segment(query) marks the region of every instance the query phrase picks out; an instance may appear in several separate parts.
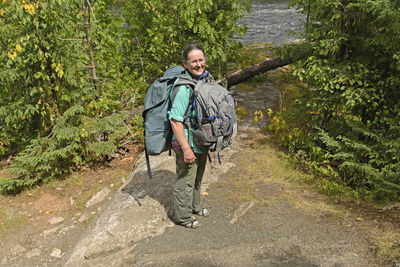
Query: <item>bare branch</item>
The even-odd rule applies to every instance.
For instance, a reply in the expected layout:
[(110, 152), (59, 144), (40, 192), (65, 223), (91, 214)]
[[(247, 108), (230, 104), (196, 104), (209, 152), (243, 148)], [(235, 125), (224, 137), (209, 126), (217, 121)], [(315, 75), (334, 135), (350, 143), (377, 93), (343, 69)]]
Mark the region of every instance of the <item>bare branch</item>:
[(90, 9), (95, 22), (96, 22), (96, 17), (95, 19), (94, 11), (89, 0), (87, 0), (88, 5)]
[[(90, 60), (92, 72), (92, 78), (94, 87), (97, 92), (99, 90), (98, 85), (98, 83), (96, 75), (95, 63), (93, 55), (91, 40), (89, 34), (89, 25), (90, 15), (88, 18), (86, 15), (87, 7), (88, 6), (84, 4), (85, 2), (83, 1), (84, 12), (82, 13), (84, 14), (85, 28), (84, 28), (86, 40), (87, 43)], [(89, 0), (87, 0), (87, 2), (90, 8), (91, 8)]]

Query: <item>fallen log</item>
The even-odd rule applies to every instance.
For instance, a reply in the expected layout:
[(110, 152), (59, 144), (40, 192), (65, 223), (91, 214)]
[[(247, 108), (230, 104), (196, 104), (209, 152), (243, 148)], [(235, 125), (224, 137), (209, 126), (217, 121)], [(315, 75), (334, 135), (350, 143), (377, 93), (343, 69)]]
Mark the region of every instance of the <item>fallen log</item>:
[(222, 82), (225, 82), (228, 88), (229, 87), (235, 85), (248, 79), (255, 76), (277, 68), (293, 63), (295, 60), (294, 58), (290, 58), (278, 57), (279, 58), (275, 58), (264, 61), (258, 64), (238, 71), (230, 74), (225, 77)]
[(282, 67), (293, 63), (299, 60), (304, 59), (311, 55), (313, 51), (313, 44), (304, 42), (302, 42), (297, 44), (284, 47), (281, 48), (282, 56), (266, 60), (258, 64), (240, 70), (236, 72), (230, 74), (224, 77), (221, 82), (222, 85), (229, 88), (231, 86), (235, 85), (248, 79), (274, 69)]
[(310, 54), (310, 50), (306, 51), (303, 51), (294, 56), (283, 56), (271, 59), (266, 60), (260, 63), (247, 68), (242, 69), (236, 72), (232, 73), (228, 75), (220, 82), (227, 87), (233, 86), (250, 78), (266, 72), (274, 69), (288, 65), (306, 57)]

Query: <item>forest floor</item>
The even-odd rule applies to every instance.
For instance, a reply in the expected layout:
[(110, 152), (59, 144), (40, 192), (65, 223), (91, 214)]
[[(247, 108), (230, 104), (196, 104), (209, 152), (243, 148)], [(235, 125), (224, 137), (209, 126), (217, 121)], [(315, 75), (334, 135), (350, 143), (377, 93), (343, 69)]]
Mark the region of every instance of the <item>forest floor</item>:
[[(248, 127), (252, 123), (243, 124), (231, 157), (224, 160), (222, 165), (228, 166), (227, 171), (211, 182), (202, 194), (202, 201), (210, 211), (210, 217), (199, 219), (202, 225), (197, 229), (188, 229), (168, 223), (168, 227), (154, 235), (148, 236), (129, 244), (129, 260), (125, 260), (118, 266), (299, 266), (393, 266), (400, 261), (400, 204), (379, 208), (372, 203), (356, 200), (333, 199), (317, 192), (316, 187), (308, 182), (314, 179), (275, 146), (270, 135), (258, 128)], [(71, 175), (68, 179), (55, 181), (23, 192), (15, 196), (0, 195), (0, 266), (63, 266), (80, 240), (84, 237), (104, 208), (128, 181), (136, 162), (142, 151), (142, 146), (130, 146), (127, 153), (116, 158), (106, 166), (100, 166), (95, 169), (84, 169)], [(250, 101), (242, 104), (249, 108), (248, 118), (250, 122), (254, 110), (258, 106)], [(173, 182), (166, 179), (154, 181), (169, 191)], [(261, 91), (254, 90), (254, 101), (259, 102)], [(101, 264), (90, 264), (91, 259), (87, 258), (88, 265), (111, 266), (106, 260)], [(249, 101), (251, 92), (246, 91), (242, 95)], [(108, 250), (108, 254), (119, 253), (116, 248)], [(259, 88), (271, 87), (271, 80)], [(137, 208), (147, 208), (144, 200), (141, 207), (140, 202)], [(103, 261), (101, 255), (95, 255), (96, 260)], [(0, 172), (3, 177), (7, 174)]]

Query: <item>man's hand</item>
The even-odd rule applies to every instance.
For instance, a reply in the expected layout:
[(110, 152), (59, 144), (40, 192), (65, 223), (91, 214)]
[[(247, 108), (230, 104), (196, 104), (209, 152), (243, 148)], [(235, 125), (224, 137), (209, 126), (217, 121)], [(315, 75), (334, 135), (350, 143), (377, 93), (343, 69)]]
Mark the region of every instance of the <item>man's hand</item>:
[(181, 147), (184, 154), (184, 162), (187, 163), (192, 164), (194, 163), (196, 159), (195, 155), (186, 139), (185, 133), (184, 132), (184, 128), (182, 123), (171, 119), (170, 123), (176, 139)]
[(196, 158), (194, 152), (193, 153), (192, 149), (185, 149), (184, 151), (183, 149), (184, 157), (184, 162), (186, 163), (193, 164), (195, 162)]

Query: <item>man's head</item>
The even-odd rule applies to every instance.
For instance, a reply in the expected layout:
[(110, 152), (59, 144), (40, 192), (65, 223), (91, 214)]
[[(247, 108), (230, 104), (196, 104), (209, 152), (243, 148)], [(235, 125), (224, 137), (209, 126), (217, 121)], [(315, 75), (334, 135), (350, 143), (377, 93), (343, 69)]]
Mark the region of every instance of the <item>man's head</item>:
[(200, 45), (193, 43), (191, 43), (184, 48), (182, 52), (182, 60), (184, 67), (188, 70), (192, 77), (192, 78), (197, 79), (204, 73), (206, 64), (206, 59), (203, 47)]

